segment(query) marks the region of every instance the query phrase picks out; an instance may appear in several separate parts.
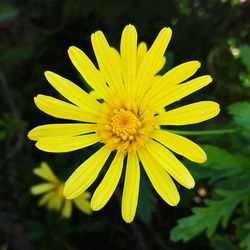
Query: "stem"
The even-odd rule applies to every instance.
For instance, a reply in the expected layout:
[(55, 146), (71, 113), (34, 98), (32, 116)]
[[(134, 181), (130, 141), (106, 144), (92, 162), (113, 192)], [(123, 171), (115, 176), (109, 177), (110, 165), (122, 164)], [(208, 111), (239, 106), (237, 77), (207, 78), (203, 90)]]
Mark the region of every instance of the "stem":
[(197, 131), (190, 131), (174, 130), (168, 130), (166, 131), (171, 132), (181, 135), (213, 135), (228, 134), (237, 132), (237, 129), (219, 129), (217, 130), (213, 130)]

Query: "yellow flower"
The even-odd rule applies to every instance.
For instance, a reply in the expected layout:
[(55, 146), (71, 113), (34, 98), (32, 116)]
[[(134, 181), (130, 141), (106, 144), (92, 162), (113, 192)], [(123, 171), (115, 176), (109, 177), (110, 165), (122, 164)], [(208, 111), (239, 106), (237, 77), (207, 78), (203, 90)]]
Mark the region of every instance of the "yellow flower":
[[(63, 195), (64, 183), (59, 180), (55, 175), (51, 169), (46, 162), (42, 162), (40, 166), (34, 169), (34, 174), (47, 181), (45, 182), (31, 187), (31, 193), (34, 195), (38, 195), (43, 194), (38, 203), (39, 207), (46, 204), (49, 209), (60, 211), (61, 209), (62, 216), (65, 218), (69, 218), (72, 213), (72, 200), (66, 200)], [(83, 212), (83, 213), (90, 214), (92, 211), (90, 207), (90, 203), (88, 199), (90, 198), (90, 192), (85, 192), (73, 200), (73, 202), (77, 208)]]
[(126, 165), (126, 170), (122, 200), (122, 217), (128, 223), (132, 221), (135, 215), (138, 197), (140, 177), (140, 161), (157, 193), (171, 206), (176, 206), (180, 198), (172, 178), (187, 188), (193, 188), (195, 184), (194, 180), (188, 170), (168, 149), (193, 161), (201, 163), (206, 161), (206, 154), (200, 147), (193, 142), (179, 135), (163, 130), (160, 126), (182, 125), (195, 124), (209, 119), (219, 114), (219, 105), (212, 101), (202, 101), (183, 106), (166, 112), (165, 107), (202, 88), (209, 84), (212, 80), (211, 76), (206, 75), (187, 81), (200, 67), (199, 61), (192, 61), (184, 63), (170, 70), (162, 76), (157, 75), (165, 63), (164, 54), (171, 37), (171, 28), (163, 28), (148, 51), (145, 43), (141, 43), (137, 47), (137, 33), (134, 25), (127, 25), (123, 31), (120, 46), (120, 53), (109, 45), (103, 33), (98, 31), (91, 35), (91, 40), (99, 68), (98, 70), (84, 52), (75, 47), (70, 47), (68, 51), (71, 61), (95, 93), (89, 94), (70, 81), (52, 72), (45, 72), (45, 76), (50, 84), (71, 103), (59, 100), (52, 97), (38, 94), (34, 100), (38, 108), (49, 115), (59, 118), (77, 121), (79, 123), (50, 124), (39, 126), (30, 131), (28, 135), (31, 140), (37, 141), (36, 146), (41, 150), (49, 152), (67, 152), (87, 147), (98, 142), (103, 145), (99, 150), (78, 167), (65, 183), (64, 194), (67, 199), (73, 199), (82, 194), (94, 182), (108, 158), (114, 157), (106, 174), (94, 193), (90, 203), (93, 210), (100, 210), (107, 202), (115, 190), (121, 176), (123, 165)]

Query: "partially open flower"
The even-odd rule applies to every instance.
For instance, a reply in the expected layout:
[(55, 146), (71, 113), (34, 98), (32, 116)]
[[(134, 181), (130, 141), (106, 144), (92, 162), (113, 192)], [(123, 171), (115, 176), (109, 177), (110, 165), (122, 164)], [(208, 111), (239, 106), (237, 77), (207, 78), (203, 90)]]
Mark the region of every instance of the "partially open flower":
[(92, 211), (90, 207), (90, 201), (89, 203), (90, 194), (89, 192), (85, 192), (76, 198), (72, 200), (66, 200), (63, 195), (64, 183), (59, 180), (53, 172), (46, 162), (42, 162), (39, 167), (34, 169), (34, 174), (40, 177), (46, 181), (42, 183), (35, 185), (31, 187), (31, 193), (34, 195), (38, 195), (43, 194), (38, 203), (39, 206), (47, 205), (48, 208), (54, 210), (61, 211), (62, 216), (66, 218), (70, 217), (72, 213), (72, 203), (81, 211), (86, 214), (91, 214)]

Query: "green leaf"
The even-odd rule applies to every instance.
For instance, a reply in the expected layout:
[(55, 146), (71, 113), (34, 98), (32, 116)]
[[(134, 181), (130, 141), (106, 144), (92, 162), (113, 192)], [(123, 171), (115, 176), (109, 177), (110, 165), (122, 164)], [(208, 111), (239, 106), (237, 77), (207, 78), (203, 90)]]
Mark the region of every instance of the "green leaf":
[(137, 214), (142, 221), (146, 223), (149, 223), (154, 212), (156, 208), (156, 199), (152, 192), (152, 189), (148, 182), (142, 174), (141, 176), (140, 185), (139, 198), (138, 203)]
[(212, 247), (213, 250), (237, 250), (236, 246), (234, 246), (230, 240), (226, 237), (224, 236), (216, 235), (211, 239), (210, 243)]
[(247, 250), (250, 250), (250, 223), (246, 223), (244, 226), (244, 228), (248, 230), (248, 234), (243, 238), (239, 245), (241, 245), (239, 246)]
[(238, 205), (248, 198), (250, 191), (250, 186), (249, 188), (238, 191), (216, 190), (214, 191), (224, 199), (218, 200), (205, 200), (206, 207), (196, 207), (192, 209), (193, 215), (183, 218), (178, 221), (178, 225), (173, 228), (170, 235), (170, 239), (173, 241), (177, 241), (181, 240), (186, 242), (193, 238), (202, 232), (206, 230), (207, 237), (211, 238), (220, 223), (224, 229), (227, 225), (231, 216), (237, 205)]
[[(200, 165), (187, 163), (191, 172), (197, 180), (202, 179), (208, 178), (211, 184), (220, 179), (234, 175), (241, 172), (245, 169), (248, 164), (248, 160), (240, 155), (229, 152), (224, 149), (211, 145), (202, 145), (202, 149), (203, 148), (207, 155), (207, 161)], [(206, 166), (206, 169), (202, 168)]]
[(250, 70), (250, 46), (245, 44), (243, 46), (242, 44), (239, 48), (240, 50), (240, 54), (242, 62), (246, 67), (249, 72)]
[(233, 118), (237, 125), (238, 125), (245, 129), (250, 130), (250, 102), (238, 102), (240, 103), (235, 103), (229, 106), (229, 112), (233, 117)]

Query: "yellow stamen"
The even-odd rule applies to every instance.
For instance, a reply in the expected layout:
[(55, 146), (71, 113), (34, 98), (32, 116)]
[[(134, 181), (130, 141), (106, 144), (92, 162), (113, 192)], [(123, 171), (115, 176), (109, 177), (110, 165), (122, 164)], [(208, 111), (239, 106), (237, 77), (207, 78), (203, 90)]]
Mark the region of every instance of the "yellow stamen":
[(101, 138), (104, 143), (114, 149), (121, 151), (136, 151), (140, 147), (144, 145), (149, 137), (149, 133), (153, 130), (153, 113), (149, 110), (141, 103), (126, 100), (126, 101), (116, 99), (116, 100), (109, 102), (103, 110), (103, 113), (99, 120), (97, 128), (97, 133)]

